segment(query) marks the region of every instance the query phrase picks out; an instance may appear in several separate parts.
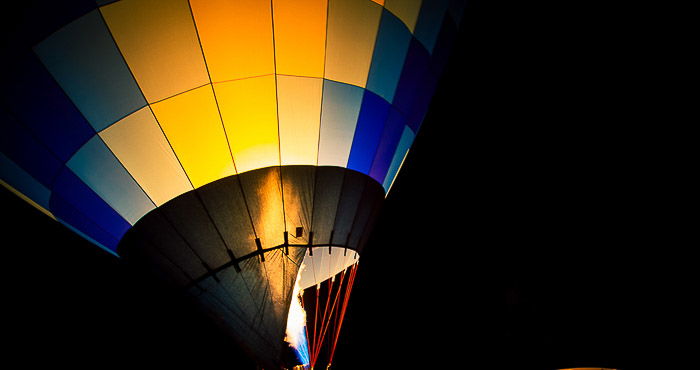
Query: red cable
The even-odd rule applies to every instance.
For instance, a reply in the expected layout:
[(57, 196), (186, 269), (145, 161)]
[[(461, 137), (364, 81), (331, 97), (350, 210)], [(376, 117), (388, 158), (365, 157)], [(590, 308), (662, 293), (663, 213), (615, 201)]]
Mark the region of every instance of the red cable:
[[(321, 334), (320, 338), (319, 343), (323, 343), (328, 327), (331, 321), (337, 305), (338, 300), (342, 290), (342, 287), (345, 275), (345, 271), (342, 271), (341, 277), (334, 301), (330, 313), (326, 319), (326, 315), (324, 312), (324, 320), (322, 320), (321, 329)], [(329, 282), (329, 295), (327, 303), (331, 302), (330, 301), (332, 286), (332, 278)], [(320, 353), (321, 348), (320, 344), (315, 353), (315, 360), (316, 362)]]
[[(323, 340), (321, 334), (328, 310), (328, 305), (330, 301), (330, 296), (332, 289), (332, 281), (330, 278), (328, 282), (329, 288), (329, 298), (327, 298), (326, 304), (323, 315), (320, 321), (321, 325), (321, 329), (317, 331), (317, 326), (316, 315), (314, 322), (314, 348), (311, 354), (311, 362), (313, 368), (318, 358), (318, 352), (320, 352), (320, 347), (322, 346)], [(320, 283), (317, 287), (317, 296), (315, 313), (318, 314)], [(316, 333), (320, 334), (317, 338)]]
[[(318, 313), (319, 297), (319, 285), (317, 285), (316, 288), (316, 303), (314, 307), (314, 317), (313, 336), (310, 348), (311, 354), (315, 351), (316, 343), (317, 320)], [(315, 360), (312, 356), (310, 360), (310, 364), (312, 368), (313, 368), (315, 364)]]
[(349, 294), (351, 289), (354, 278), (354, 268), (352, 272), (351, 270), (351, 275), (346, 288), (345, 294), (343, 298), (343, 303), (338, 316), (340, 322), (334, 334), (332, 341), (329, 358), (329, 367), (332, 362), (337, 344), (339, 336), (340, 330), (344, 317), (344, 313), (347, 306)]
[(328, 365), (330, 366), (332, 362), (342, 326), (347, 307), (354, 282), (358, 265), (356, 263), (352, 268), (349, 280), (348, 281), (344, 297), (344, 301), (341, 310), (339, 314), (339, 324), (332, 343), (331, 348)]
[[(322, 326), (318, 332), (319, 336), (316, 341), (317, 346), (314, 351), (312, 355), (312, 361), (314, 365), (318, 358), (317, 352), (319, 352), (323, 342), (323, 339), (321, 335), (328, 311), (328, 307), (330, 300), (330, 296), (332, 289), (332, 279), (329, 279), (328, 282), (329, 287), (328, 288), (328, 293), (329, 297), (327, 299), (323, 315), (320, 322)], [(316, 333), (316, 328), (314, 328), (314, 332)], [(317, 304), (318, 307), (318, 301)]]
[[(348, 286), (346, 290), (346, 294), (344, 298), (345, 298), (340, 316), (340, 321), (338, 330), (333, 346), (333, 353), (335, 352), (335, 348), (337, 343), (347, 309), (350, 297), (356, 276), (357, 270), (358, 265), (355, 265), (352, 272), (350, 281), (348, 282)], [(332, 361), (332, 355), (331, 358)]]

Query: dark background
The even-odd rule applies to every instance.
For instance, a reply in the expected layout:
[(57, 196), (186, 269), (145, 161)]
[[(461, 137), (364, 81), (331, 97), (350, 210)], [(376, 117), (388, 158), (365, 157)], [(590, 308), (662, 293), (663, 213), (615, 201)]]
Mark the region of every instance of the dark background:
[[(657, 175), (648, 171), (655, 161), (655, 147), (639, 137), (643, 107), (632, 104), (639, 78), (627, 51), (643, 37), (630, 26), (634, 8), (613, 2), (523, 2), (473, 1), (468, 5), (455, 51), (421, 131), (386, 202), (384, 213), (365, 251), (336, 356), (336, 369), (406, 368), (543, 369), (590, 366), (630, 369), (647, 362), (657, 349), (655, 331), (665, 320), (657, 310), (665, 287), (662, 278), (669, 262), (657, 254), (665, 233), (656, 206), (660, 199), (654, 192)], [(155, 285), (3, 189), (2, 268), (4, 293), (2, 323), (4, 361), (18, 360), (27, 365), (66, 365), (79, 368), (97, 368), (109, 365), (253, 368), (221, 333), (177, 298), (157, 290)]]

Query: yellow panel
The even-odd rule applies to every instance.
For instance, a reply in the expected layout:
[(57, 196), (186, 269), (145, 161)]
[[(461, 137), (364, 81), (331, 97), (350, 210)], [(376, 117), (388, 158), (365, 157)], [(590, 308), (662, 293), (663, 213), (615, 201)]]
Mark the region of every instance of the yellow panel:
[(385, 2), (384, 0), (371, 0), (374, 2), (378, 4), (383, 6)]
[(396, 16), (403, 21), (413, 34), (423, 0), (385, 0), (385, 8), (392, 12)]
[(278, 88), (279, 134), (282, 165), (317, 165), (318, 143), (320, 123), (320, 115), (322, 88), (322, 79), (300, 77), (278, 76), (277, 80)]
[(327, 0), (274, 0), (274, 30), (276, 61), (276, 72), (280, 74), (319, 77), (323, 77), (327, 6)]
[(0, 184), (7, 188), (10, 191), (20, 198), (28, 203), (46, 215), (55, 220), (56, 220), (55, 216), (49, 211), (34, 201), (30, 198), (26, 196), (4, 181), (0, 179)]
[(199, 187), (213, 181), (235, 173), (223, 126), (218, 113), (211, 85), (207, 85), (179, 95), (152, 105), (154, 113), (188, 176), (195, 187)]
[(368, 73), (371, 62), (382, 9), (375, 3), (367, 1), (345, 0), (330, 0), (329, 6), (328, 35), (325, 70), (325, 78), (358, 86), (365, 87)]
[(103, 140), (141, 187), (158, 206), (179, 195), (192, 189), (191, 185), (152, 113), (149, 107), (145, 107), (123, 119), (99, 133)]
[(118, 46), (125, 58), (148, 102), (155, 102), (209, 82), (209, 79), (187, 0), (121, 0), (102, 7), (101, 10)]
[(272, 30), (271, 6), (269, 2), (256, 0), (192, 0), (190, 2), (212, 81), (217, 82), (274, 73), (274, 56)]
[(227, 82), (214, 85), (218, 102), (225, 126), (231, 150), (239, 173), (258, 168), (279, 165), (279, 149), (275, 76), (270, 76), (260, 77)]

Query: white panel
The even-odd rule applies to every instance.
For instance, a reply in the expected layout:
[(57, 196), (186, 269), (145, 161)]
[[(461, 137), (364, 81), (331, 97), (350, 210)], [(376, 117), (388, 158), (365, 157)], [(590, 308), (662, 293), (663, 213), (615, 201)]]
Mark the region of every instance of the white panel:
[(330, 255), (328, 247), (318, 247), (313, 249), (313, 256), (307, 251), (303, 261), (303, 270), (300, 275), (300, 285), (302, 290), (318, 284), (334, 276), (353, 264), (359, 261), (359, 254), (352, 250), (348, 249), (346, 254), (346, 248), (332, 247)]

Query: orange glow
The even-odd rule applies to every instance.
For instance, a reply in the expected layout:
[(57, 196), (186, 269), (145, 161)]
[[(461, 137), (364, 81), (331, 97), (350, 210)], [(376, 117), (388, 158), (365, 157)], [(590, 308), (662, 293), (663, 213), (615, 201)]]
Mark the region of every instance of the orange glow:
[(190, 0), (193, 13), (212, 81), (217, 82), (274, 73), (274, 52), (273, 48), (271, 8), (269, 3), (256, 0), (240, 0), (236, 1), (218, 0)]
[(276, 58), (276, 73), (281, 74), (315, 77), (323, 77), (326, 29), (327, 0), (273, 0), (274, 10), (274, 31)]
[(282, 187), (278, 171), (267, 171), (263, 174), (264, 178), (255, 180), (254, 186), (250, 186), (246, 181), (246, 177), (241, 177), (242, 186), (248, 200), (248, 206), (252, 216), (252, 220), (256, 236), (260, 239), (263, 249), (282, 244), (284, 240), (283, 235), (279, 230), (284, 230), (284, 211), (282, 203)]
[(218, 102), (225, 126), (232, 153), (239, 173), (258, 168), (279, 165), (279, 150), (275, 80), (274, 76), (260, 77), (227, 82), (214, 85)]

